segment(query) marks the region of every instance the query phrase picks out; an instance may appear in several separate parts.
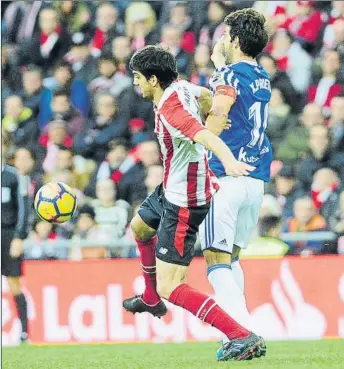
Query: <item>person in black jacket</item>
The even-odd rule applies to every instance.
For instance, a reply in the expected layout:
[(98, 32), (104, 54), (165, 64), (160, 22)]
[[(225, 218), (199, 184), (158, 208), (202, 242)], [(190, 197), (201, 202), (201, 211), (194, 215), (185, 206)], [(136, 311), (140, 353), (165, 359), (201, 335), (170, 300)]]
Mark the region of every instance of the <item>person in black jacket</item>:
[(188, 78), (191, 76), (191, 71), (192, 65), (191, 61), (192, 59), (191, 55), (187, 53), (183, 50), (181, 46), (182, 38), (182, 34), (181, 30), (170, 24), (166, 24), (162, 29), (162, 34), (161, 38), (162, 40), (162, 44), (167, 47), (176, 59), (177, 63), (178, 71), (183, 77)]
[(61, 60), (68, 50), (71, 42), (69, 35), (62, 29), (59, 19), (57, 10), (50, 8), (45, 8), (40, 12), (39, 19), (40, 32), (34, 35), (31, 40), (27, 41), (21, 46), (20, 53), (20, 57), (21, 65), (26, 65), (31, 63), (41, 67), (45, 73), (53, 70), (56, 63)]
[(258, 60), (259, 64), (263, 67), (270, 76), (271, 80), (271, 88), (275, 88), (280, 90), (284, 97), (287, 104), (291, 106), (293, 112), (299, 112), (301, 108), (303, 102), (298, 95), (294, 88), (288, 75), (278, 69), (276, 60), (270, 55), (266, 53), (259, 54)]
[(1, 218), (1, 256), (2, 260), (1, 267), (1, 274), (6, 277), (11, 291), (14, 297), (19, 317), (20, 317), (22, 327), (21, 342), (28, 340), (27, 311), (27, 304), (25, 296), (22, 291), (22, 287), (20, 279), (22, 275), (22, 266), (23, 242), (27, 235), (26, 199), (24, 195), (25, 191), (19, 179), (16, 169), (6, 164), (5, 163), (5, 156), (8, 145), (8, 137), (4, 131), (2, 134), (2, 169), (1, 188), (2, 192), (1, 205), (1, 211), (3, 215)]
[(108, 145), (110, 141), (116, 138), (124, 137), (128, 135), (127, 121), (122, 119), (123, 118), (119, 115), (115, 99), (110, 93), (100, 93), (96, 98), (96, 115), (94, 120), (89, 123), (89, 128), (82, 133), (76, 136), (74, 140), (74, 150), (76, 154), (95, 160), (97, 164), (100, 164), (105, 158), (108, 149)]
[(306, 193), (311, 187), (314, 173), (320, 169), (326, 167), (334, 170), (338, 174), (339, 178), (344, 178), (344, 154), (342, 153), (333, 152), (330, 147), (329, 128), (324, 125), (316, 125), (311, 127), (309, 133), (309, 145), (310, 153), (300, 164), (298, 176), (298, 181), (301, 185), (301, 187)]
[(295, 200), (304, 196), (304, 192), (297, 187), (296, 176), (295, 168), (291, 165), (285, 164), (281, 170), (277, 175), (275, 181), (276, 195), (278, 200), (281, 205), (282, 209), (282, 217), (286, 220), (293, 216), (293, 209)]
[(23, 88), (20, 92), (20, 96), (22, 97), (24, 105), (32, 110), (35, 117), (38, 117), (40, 110), (41, 98), (43, 93), (48, 90), (43, 86), (42, 70), (34, 65), (30, 65), (22, 72)]

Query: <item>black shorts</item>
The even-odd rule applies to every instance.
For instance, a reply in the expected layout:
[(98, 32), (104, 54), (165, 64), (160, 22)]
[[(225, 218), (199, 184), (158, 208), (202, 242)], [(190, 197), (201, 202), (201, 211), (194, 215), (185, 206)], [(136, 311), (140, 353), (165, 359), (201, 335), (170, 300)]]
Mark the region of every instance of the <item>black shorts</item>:
[(11, 242), (13, 238), (14, 232), (14, 228), (2, 228), (1, 233), (1, 274), (5, 276), (13, 277), (17, 277), (22, 275), (22, 256), (18, 258), (12, 258), (10, 255), (10, 248)]
[(157, 230), (158, 242), (156, 248), (156, 257), (161, 260), (169, 263), (186, 266), (190, 264), (194, 255), (194, 247), (199, 227), (205, 218), (210, 208), (210, 203), (202, 206), (190, 208), (180, 207), (171, 203), (165, 198), (162, 185), (159, 185), (155, 190), (142, 204), (138, 212), (143, 221), (150, 227)]

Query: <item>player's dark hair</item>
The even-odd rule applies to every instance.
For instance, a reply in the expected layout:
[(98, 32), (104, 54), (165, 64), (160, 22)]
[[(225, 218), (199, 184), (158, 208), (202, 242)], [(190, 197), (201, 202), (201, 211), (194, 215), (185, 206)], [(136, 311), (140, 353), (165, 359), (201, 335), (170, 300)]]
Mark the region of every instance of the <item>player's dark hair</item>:
[(230, 13), (223, 22), (230, 27), (230, 37), (232, 42), (237, 37), (238, 37), (240, 49), (244, 54), (254, 58), (264, 49), (268, 41), (269, 37), (265, 22), (266, 21), (264, 15), (251, 8), (247, 8)]
[(162, 89), (166, 89), (171, 83), (177, 79), (178, 75), (176, 59), (174, 57), (169, 51), (158, 45), (153, 46), (149, 45), (135, 52), (130, 61), (129, 66), (132, 71), (140, 72), (144, 75), (147, 80), (151, 78), (154, 74), (156, 76)]
[(268, 217), (263, 217), (259, 222), (259, 232), (261, 237), (268, 237), (271, 230), (272, 230), (280, 226), (281, 222), (282, 221), (280, 217), (276, 216), (266, 216)]

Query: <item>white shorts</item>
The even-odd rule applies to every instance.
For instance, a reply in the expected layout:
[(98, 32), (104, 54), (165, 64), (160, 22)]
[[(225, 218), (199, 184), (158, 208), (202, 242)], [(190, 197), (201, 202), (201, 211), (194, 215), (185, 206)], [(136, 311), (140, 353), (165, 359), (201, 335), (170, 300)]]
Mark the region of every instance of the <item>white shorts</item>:
[(211, 249), (215, 249), (230, 253), (233, 251), (233, 245), (237, 245), (241, 248), (246, 248), (252, 233), (257, 225), (264, 193), (264, 181), (249, 177), (224, 177), (220, 179), (220, 189), (214, 196), (212, 200), (211, 207), (207, 216), (199, 228), (199, 232), (202, 250)]

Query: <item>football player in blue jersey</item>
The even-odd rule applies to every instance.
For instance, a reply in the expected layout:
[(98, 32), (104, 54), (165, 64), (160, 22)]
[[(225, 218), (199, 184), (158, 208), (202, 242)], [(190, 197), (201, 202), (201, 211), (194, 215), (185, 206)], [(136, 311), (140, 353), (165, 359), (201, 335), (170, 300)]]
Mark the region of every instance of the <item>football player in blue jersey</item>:
[[(212, 108), (206, 121), (206, 126), (226, 143), (238, 160), (248, 163), (256, 168), (246, 177), (228, 177), (218, 157), (210, 154), (210, 168), (220, 180), (220, 189), (213, 199), (210, 211), (200, 229), (200, 237), (203, 251), (207, 264), (208, 279), (213, 287), (217, 301), (223, 309), (248, 329), (256, 331), (246, 305), (244, 293), (244, 275), (239, 262), (240, 249), (245, 248), (257, 223), (264, 192), (264, 182), (269, 181), (272, 156), (272, 149), (266, 133), (268, 113), (268, 105), (271, 96), (270, 77), (254, 58), (265, 48), (268, 41), (268, 33), (263, 15), (252, 9), (244, 9), (229, 14), (225, 19), (226, 30), (224, 35), (214, 48), (212, 60), (216, 68), (209, 82), (213, 97)], [(223, 337), (223, 345), (217, 352), (217, 360), (225, 360), (223, 347), (236, 344)], [(231, 129), (225, 129), (228, 119), (231, 123)]]

